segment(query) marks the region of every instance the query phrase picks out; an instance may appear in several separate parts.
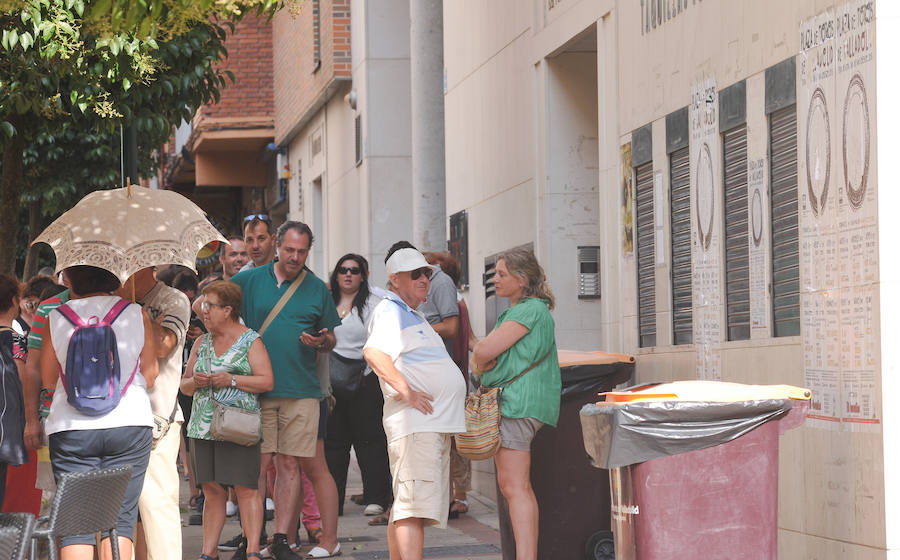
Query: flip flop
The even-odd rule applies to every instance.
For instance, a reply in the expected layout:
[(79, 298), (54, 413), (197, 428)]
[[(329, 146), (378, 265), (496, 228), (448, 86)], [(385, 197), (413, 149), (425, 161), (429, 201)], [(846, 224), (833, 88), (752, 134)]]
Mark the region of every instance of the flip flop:
[(218, 556), (214, 557), (204, 554), (200, 554), (199, 557), (202, 560), (219, 560)]
[(341, 554), (340, 543), (338, 543), (334, 550), (330, 552), (320, 546), (316, 546), (307, 553), (306, 557), (307, 559), (326, 558), (330, 558), (342, 555)]
[(389, 521), (388, 515), (380, 515), (374, 517), (368, 521), (368, 525), (373, 526), (386, 526)]

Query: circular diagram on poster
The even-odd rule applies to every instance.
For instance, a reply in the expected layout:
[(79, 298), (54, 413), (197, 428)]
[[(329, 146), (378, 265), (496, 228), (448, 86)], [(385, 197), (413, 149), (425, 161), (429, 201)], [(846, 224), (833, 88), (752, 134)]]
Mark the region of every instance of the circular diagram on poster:
[(844, 102), (843, 121), (842, 147), (844, 170), (844, 180), (848, 200), (852, 209), (859, 209), (865, 198), (869, 168), (870, 150), (870, 137), (869, 114), (865, 85), (860, 75), (856, 73), (850, 81)]
[(809, 107), (806, 130), (806, 166), (807, 186), (809, 201), (814, 215), (818, 216), (823, 213), (827, 199), (830, 177), (831, 156), (830, 149), (830, 123), (826, 100), (822, 88), (818, 87), (813, 93)]
[(763, 231), (763, 214), (760, 189), (756, 188), (753, 193), (751, 203), (751, 213), (752, 235), (754, 246), (759, 247), (762, 239)]
[(714, 216), (714, 185), (711, 153), (708, 144), (704, 143), (699, 152), (697, 165), (695, 190), (696, 194), (696, 208), (698, 235), (701, 248), (705, 250), (709, 248), (711, 241)]

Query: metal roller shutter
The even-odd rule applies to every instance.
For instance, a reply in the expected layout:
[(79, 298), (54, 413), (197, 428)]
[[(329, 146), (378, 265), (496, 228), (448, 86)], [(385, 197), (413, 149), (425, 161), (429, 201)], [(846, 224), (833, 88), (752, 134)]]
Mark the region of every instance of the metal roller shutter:
[(770, 145), (772, 244), (772, 295), (774, 336), (794, 336), (800, 334), (799, 275), (798, 188), (797, 177), (797, 139), (796, 104), (773, 112), (770, 116)]
[(725, 275), (726, 315), (728, 340), (745, 340), (750, 338), (749, 256), (748, 223), (747, 143), (746, 125), (740, 125), (723, 133), (724, 164), (725, 245)]
[(671, 271), (673, 322), (673, 341), (675, 345), (692, 343), (692, 276), (691, 257), (690, 160), (689, 149), (687, 146), (670, 153), (671, 222), (672, 264)]
[(638, 300), (639, 341), (641, 347), (651, 347), (656, 345), (655, 269), (653, 185), (653, 169), (651, 161), (635, 168), (636, 200), (636, 219), (637, 233), (636, 237)]

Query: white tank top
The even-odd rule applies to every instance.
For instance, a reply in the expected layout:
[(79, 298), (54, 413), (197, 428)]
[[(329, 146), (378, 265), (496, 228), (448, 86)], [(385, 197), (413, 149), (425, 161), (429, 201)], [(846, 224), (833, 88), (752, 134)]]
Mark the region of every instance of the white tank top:
[[(151, 407), (145, 380), (138, 368), (130, 385), (116, 408), (103, 416), (91, 416), (83, 414), (70, 405), (61, 378), (57, 381), (56, 389), (45, 426), (47, 435), (63, 431), (104, 429), (127, 426), (153, 426)], [(116, 335), (120, 365), (121, 386), (124, 387), (138, 363), (144, 340), (143, 320), (140, 306), (132, 303), (121, 313), (112, 326)], [(74, 326), (55, 309), (49, 315), (49, 325), (55, 353), (62, 369), (65, 370), (69, 342), (74, 332)], [(94, 315), (102, 319), (120, 298), (116, 296), (93, 296), (93, 297), (69, 300), (68, 305), (84, 320)]]

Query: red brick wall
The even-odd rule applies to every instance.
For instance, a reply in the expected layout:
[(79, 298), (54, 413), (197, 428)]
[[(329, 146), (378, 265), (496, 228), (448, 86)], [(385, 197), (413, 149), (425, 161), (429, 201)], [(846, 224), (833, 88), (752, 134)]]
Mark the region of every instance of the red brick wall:
[(228, 80), (218, 104), (201, 107), (198, 117), (216, 118), (257, 117), (272, 117), (274, 109), (273, 56), (272, 24), (266, 19), (247, 14), (235, 27), (234, 33), (229, 33), (225, 45), (229, 55), (227, 59), (219, 65), (222, 70), (229, 70), (235, 75), (235, 83)]
[[(275, 142), (280, 143), (312, 106), (321, 93), (336, 79), (351, 77), (350, 17), (350, 0), (305, 0), (298, 14), (286, 8), (281, 9), (273, 19), (274, 55), (274, 86)], [(320, 65), (316, 69), (315, 52), (315, 13), (318, 8), (320, 21), (319, 40)]]

